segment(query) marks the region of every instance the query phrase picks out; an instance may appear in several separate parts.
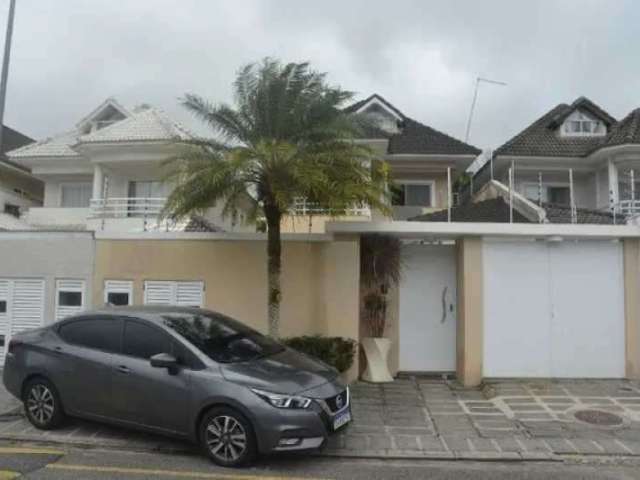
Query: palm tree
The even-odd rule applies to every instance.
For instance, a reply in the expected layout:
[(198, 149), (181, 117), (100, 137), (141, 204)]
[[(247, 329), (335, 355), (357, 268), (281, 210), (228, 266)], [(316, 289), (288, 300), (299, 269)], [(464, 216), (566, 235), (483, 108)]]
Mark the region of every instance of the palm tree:
[(352, 140), (358, 131), (360, 120), (343, 112), (341, 107), (352, 98), (352, 93), (327, 85), (326, 74), (313, 71), (307, 63), (283, 63), (266, 57), (262, 62), (247, 65), (240, 70), (234, 84), (235, 107), (224, 104), (215, 105), (195, 94), (187, 94), (182, 101), (183, 105), (197, 117), (213, 129), (220, 140), (188, 140), (180, 157), (173, 160), (171, 176), (177, 187), (169, 197), (164, 214), (173, 218), (180, 218), (203, 211), (221, 201), (223, 214), (237, 219), (239, 210), (249, 211), (249, 220), (264, 217), (267, 229), (268, 315), (270, 335), (277, 337), (279, 324), (281, 257), (281, 239), (280, 226), (283, 215), (290, 211), (296, 198), (304, 198), (327, 210), (332, 215), (340, 215), (356, 204), (365, 204), (388, 213), (386, 187), (389, 167), (374, 158), (370, 149)]

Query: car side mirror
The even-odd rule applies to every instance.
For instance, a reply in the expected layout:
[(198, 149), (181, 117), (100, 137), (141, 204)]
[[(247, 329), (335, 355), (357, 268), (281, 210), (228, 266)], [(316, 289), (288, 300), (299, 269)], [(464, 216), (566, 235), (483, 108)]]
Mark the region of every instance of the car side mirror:
[(159, 368), (164, 368), (173, 369), (178, 366), (178, 362), (176, 358), (169, 354), (165, 353), (158, 353), (160, 354), (153, 355), (150, 359), (150, 363), (152, 367)]

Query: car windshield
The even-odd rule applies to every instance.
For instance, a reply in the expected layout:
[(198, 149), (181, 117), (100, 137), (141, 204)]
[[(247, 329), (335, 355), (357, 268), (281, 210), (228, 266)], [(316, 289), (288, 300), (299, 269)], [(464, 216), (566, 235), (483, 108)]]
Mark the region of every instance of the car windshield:
[(275, 354), (284, 350), (282, 345), (237, 321), (223, 315), (213, 312), (205, 311), (201, 313), (170, 313), (161, 315), (165, 325), (173, 330), (213, 360), (220, 363), (231, 363), (247, 361)]

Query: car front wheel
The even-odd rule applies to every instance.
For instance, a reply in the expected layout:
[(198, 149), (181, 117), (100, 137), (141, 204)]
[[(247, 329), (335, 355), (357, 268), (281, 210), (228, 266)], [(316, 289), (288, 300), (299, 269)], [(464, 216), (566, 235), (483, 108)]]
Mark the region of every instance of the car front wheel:
[(38, 429), (47, 430), (53, 429), (59, 426), (62, 422), (64, 418), (63, 409), (56, 390), (52, 383), (43, 378), (37, 378), (28, 382), (24, 391), (24, 407), (26, 415), (31, 424)]
[(256, 456), (256, 443), (253, 429), (249, 421), (241, 414), (235, 410), (227, 407), (217, 407), (208, 412), (202, 420), (200, 427), (200, 438), (202, 446), (211, 460), (218, 465), (226, 467), (237, 467), (249, 464)]

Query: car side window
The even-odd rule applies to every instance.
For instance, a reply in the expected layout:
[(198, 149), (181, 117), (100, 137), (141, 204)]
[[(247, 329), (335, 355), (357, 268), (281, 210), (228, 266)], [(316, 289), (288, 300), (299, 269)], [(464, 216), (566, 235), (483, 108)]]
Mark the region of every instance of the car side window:
[(138, 321), (127, 320), (125, 324), (123, 353), (137, 358), (148, 359), (153, 356), (160, 353), (173, 353), (172, 344), (170, 337), (159, 329), (150, 326)]
[(75, 345), (98, 350), (116, 353), (120, 351), (121, 341), (121, 333), (122, 323), (120, 319), (109, 317), (81, 317), (64, 323), (58, 328), (58, 333), (65, 342)]

